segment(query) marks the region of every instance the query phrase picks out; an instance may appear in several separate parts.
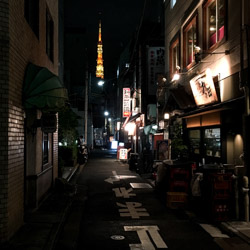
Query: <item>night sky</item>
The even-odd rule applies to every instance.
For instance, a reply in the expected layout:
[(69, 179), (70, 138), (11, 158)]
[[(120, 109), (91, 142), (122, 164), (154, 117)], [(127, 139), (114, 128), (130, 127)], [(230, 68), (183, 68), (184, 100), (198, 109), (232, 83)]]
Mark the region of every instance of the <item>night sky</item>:
[[(103, 50), (105, 78), (112, 78), (116, 76), (117, 63), (120, 55), (124, 47), (136, 31), (138, 27), (142, 13), (145, 0), (69, 0), (65, 0), (65, 23), (66, 27), (76, 27), (83, 28), (86, 33), (86, 44), (89, 58), (88, 62), (90, 71), (93, 72), (95, 71), (97, 52), (98, 27), (99, 17), (101, 17), (102, 22), (102, 30)], [(101, 16), (99, 14), (101, 11)]]

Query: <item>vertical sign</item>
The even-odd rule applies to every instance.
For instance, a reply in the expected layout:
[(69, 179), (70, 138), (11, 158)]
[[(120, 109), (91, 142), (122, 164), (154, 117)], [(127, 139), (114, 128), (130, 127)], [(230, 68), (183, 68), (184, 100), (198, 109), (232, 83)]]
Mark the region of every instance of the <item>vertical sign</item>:
[(129, 117), (130, 115), (130, 88), (123, 88), (123, 117)]
[(148, 94), (150, 95), (154, 95), (156, 94), (157, 86), (156, 84), (158, 75), (163, 73), (164, 72), (165, 62), (164, 57), (165, 52), (165, 48), (163, 47), (149, 47), (148, 52)]

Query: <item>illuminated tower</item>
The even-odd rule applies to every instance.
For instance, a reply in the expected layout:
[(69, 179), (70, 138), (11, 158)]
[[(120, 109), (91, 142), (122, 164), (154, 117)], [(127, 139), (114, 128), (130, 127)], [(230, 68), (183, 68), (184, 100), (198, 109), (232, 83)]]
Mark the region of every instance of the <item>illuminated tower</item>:
[(100, 77), (102, 79), (104, 78), (104, 74), (103, 57), (103, 48), (101, 34), (101, 19), (99, 22), (99, 33), (98, 37), (97, 52), (97, 60), (96, 73), (96, 77)]

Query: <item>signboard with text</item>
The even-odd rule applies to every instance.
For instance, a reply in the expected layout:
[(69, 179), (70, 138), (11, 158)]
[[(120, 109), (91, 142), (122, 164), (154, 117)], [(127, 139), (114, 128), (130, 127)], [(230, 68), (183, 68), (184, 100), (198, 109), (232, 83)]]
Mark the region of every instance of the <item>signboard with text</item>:
[(148, 50), (148, 94), (151, 95), (155, 95), (156, 93), (157, 88), (157, 84), (156, 84), (158, 76), (162, 74), (164, 72), (165, 62), (165, 48), (163, 47), (149, 47)]
[(216, 92), (215, 87), (213, 80), (212, 74), (210, 69), (207, 69), (205, 73), (197, 76), (190, 80), (190, 83), (193, 95), (197, 106), (205, 105), (208, 104), (213, 103), (218, 101), (218, 100)]
[(127, 149), (125, 148), (121, 148), (120, 151), (119, 156), (121, 161), (122, 160), (127, 160)]
[(123, 117), (129, 117), (130, 115), (130, 88), (123, 88)]

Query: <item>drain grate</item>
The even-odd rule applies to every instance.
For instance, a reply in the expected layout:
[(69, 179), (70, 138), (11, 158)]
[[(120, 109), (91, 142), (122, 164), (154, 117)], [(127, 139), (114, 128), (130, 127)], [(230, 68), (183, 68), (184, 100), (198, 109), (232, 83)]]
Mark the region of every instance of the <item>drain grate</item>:
[(114, 235), (110, 237), (111, 239), (116, 240), (123, 240), (126, 238), (124, 236), (120, 235)]

